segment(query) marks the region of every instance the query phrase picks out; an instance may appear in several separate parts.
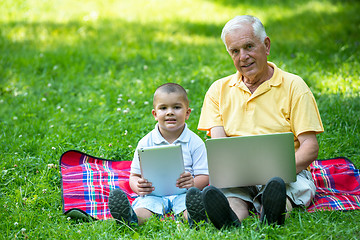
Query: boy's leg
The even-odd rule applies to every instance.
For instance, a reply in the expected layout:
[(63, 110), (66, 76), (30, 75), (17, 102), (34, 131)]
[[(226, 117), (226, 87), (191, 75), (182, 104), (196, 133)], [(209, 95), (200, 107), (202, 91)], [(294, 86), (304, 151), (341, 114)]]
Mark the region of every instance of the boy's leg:
[(144, 223), (148, 220), (154, 215), (152, 214), (162, 215), (166, 212), (168, 207), (166, 202), (163, 197), (157, 196), (148, 195), (146, 196), (140, 196), (135, 199), (132, 206), (138, 218), (138, 221), (140, 225)]
[(136, 215), (134, 211), (131, 206), (126, 194), (122, 190), (118, 188), (111, 191), (109, 196), (109, 200), (108, 204), (110, 212), (113, 217), (117, 222), (117, 223), (121, 223), (122, 222), (128, 225), (133, 224), (137, 224), (138, 220)]
[(151, 218), (153, 214), (154, 213), (149, 210), (145, 208), (138, 208), (134, 210), (137, 216), (138, 220), (138, 224), (140, 225), (144, 224), (147, 220)]

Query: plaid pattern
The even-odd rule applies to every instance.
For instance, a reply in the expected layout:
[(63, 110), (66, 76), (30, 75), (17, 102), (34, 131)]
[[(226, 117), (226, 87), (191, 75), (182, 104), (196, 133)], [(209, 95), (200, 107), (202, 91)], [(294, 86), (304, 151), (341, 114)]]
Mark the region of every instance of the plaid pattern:
[(316, 188), (317, 188), (315, 197), (312, 204), (306, 209), (310, 212), (313, 212), (317, 210), (351, 210), (360, 209), (360, 175), (359, 171), (349, 159), (341, 157), (343, 158), (336, 158), (324, 160), (317, 160), (310, 165), (312, 176), (315, 182)]
[[(111, 190), (117, 188), (121, 188), (127, 195), (130, 202), (132, 202), (136, 196), (131, 189), (129, 185), (129, 179), (131, 161), (114, 161), (93, 157), (78, 151), (71, 150), (63, 154), (60, 159), (62, 182), (63, 211), (65, 214), (73, 209), (78, 209), (96, 219), (107, 219), (112, 218), (108, 208), (108, 197)], [(310, 213), (319, 210), (349, 210), (360, 209), (360, 180), (359, 171), (347, 158), (334, 158), (336, 159), (318, 160), (311, 165), (311, 172), (317, 188), (316, 194), (312, 204), (307, 209)]]
[(132, 202), (137, 194), (133, 193), (129, 185), (129, 178), (131, 161), (112, 161), (93, 157), (77, 151), (69, 151), (62, 154), (60, 161), (62, 181), (63, 210), (65, 214), (72, 209), (76, 209), (81, 210), (96, 219), (107, 219), (112, 218), (108, 206), (108, 197), (111, 190), (117, 188), (121, 188), (127, 195), (130, 202)]

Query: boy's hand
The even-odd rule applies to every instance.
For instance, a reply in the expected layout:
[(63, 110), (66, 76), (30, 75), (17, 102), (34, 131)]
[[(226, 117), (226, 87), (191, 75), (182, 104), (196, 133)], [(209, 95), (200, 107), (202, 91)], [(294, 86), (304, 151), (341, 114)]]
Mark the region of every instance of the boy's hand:
[(152, 185), (152, 183), (147, 181), (146, 179), (140, 178), (139, 178), (137, 183), (138, 193), (138, 194), (142, 196), (150, 194), (155, 189)]
[(188, 172), (184, 172), (184, 173), (180, 175), (180, 177), (177, 181), (176, 186), (180, 188), (184, 188), (188, 189), (194, 186), (194, 179), (192, 175)]

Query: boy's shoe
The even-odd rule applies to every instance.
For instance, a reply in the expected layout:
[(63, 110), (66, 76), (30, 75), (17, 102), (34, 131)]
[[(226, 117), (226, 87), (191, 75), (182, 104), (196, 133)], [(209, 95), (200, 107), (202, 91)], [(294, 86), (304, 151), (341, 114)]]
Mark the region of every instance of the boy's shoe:
[(220, 190), (213, 186), (207, 186), (203, 191), (202, 197), (203, 201), (208, 217), (217, 229), (220, 229), (224, 227), (228, 227), (233, 226), (238, 227), (242, 226), (240, 221), (234, 212), (231, 208), (228, 201), (226, 197)]
[(262, 208), (261, 215), (260, 219), (261, 223), (266, 223), (270, 225), (272, 224), (283, 225), (285, 221), (286, 201), (286, 187), (284, 182), (280, 177), (275, 177), (270, 179), (266, 185), (262, 197)]
[(117, 189), (112, 190), (109, 195), (109, 199), (108, 204), (110, 211), (110, 212), (113, 217), (117, 222), (118, 223), (124, 223), (128, 225), (135, 224), (139, 223), (138, 222), (136, 214), (132, 208), (126, 194), (121, 189), (117, 188)]
[(202, 195), (201, 191), (197, 188), (196, 187), (192, 187), (187, 191), (186, 196), (186, 206), (188, 214), (188, 221), (191, 229), (195, 224), (197, 224), (202, 221), (203, 221), (207, 222), (207, 218), (204, 205), (202, 199)]

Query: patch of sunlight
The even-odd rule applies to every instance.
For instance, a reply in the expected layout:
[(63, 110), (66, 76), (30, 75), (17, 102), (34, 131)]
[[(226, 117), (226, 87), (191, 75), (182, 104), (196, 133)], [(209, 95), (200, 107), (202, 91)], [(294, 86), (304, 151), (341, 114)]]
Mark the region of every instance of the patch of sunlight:
[(331, 94), (335, 94), (340, 93), (347, 95), (354, 95), (359, 94), (360, 90), (360, 82), (358, 79), (354, 79), (350, 77), (346, 78), (342, 76), (329, 76), (328, 78), (323, 81), (319, 83), (317, 87), (321, 88), (323, 92)]
[[(220, 6), (211, 1), (199, 0), (169, 0), (165, 1), (161, 0), (106, 0), (102, 1), (98, 0), (80, 0), (76, 1), (70, 0), (36, 0), (18, 1), (4, 0), (3, 7), (7, 10), (1, 18), (5, 21), (13, 21), (44, 22), (49, 21), (59, 23), (66, 23), (72, 21), (97, 21), (103, 19), (107, 19), (111, 20), (122, 19), (129, 22), (145, 23), (154, 22), (161, 22), (165, 23), (175, 21), (214, 23), (227, 21), (229, 17), (239, 12), (236, 8), (230, 9), (224, 6)], [(229, 14), (232, 10), (234, 14)]]
[(209, 45), (218, 44), (222, 41), (216, 37), (212, 37), (197, 35), (192, 35), (180, 33), (172, 34), (168, 32), (159, 32), (155, 35), (155, 39), (158, 41), (165, 42), (170, 42), (176, 45), (181, 44), (187, 44), (195, 46), (196, 45), (200, 46), (203, 45)]
[[(337, 74), (329, 73), (322, 76), (318, 76), (318, 79), (316, 84), (316, 88), (321, 90), (321, 92), (331, 94), (337, 94), (339, 93), (350, 96), (358, 96), (360, 93), (360, 84), (359, 73), (353, 72), (348, 70), (349, 64), (345, 64), (345, 66), (340, 67)], [(356, 67), (359, 68), (359, 66)]]
[(4, 35), (12, 42), (31, 42), (36, 45), (40, 48), (44, 49), (48, 46), (52, 46), (53, 42), (60, 42), (65, 43), (70, 45), (74, 43), (79, 41), (80, 38), (86, 38), (90, 33), (88, 32), (85, 34), (83, 29), (75, 26), (67, 26), (66, 28), (60, 27), (50, 27), (45, 24), (39, 23), (41, 24), (35, 25), (19, 24), (11, 28), (6, 31), (4, 31)]
[[(265, 26), (267, 21), (271, 21), (284, 19), (291, 18), (295, 16), (298, 16), (310, 14), (335, 13), (340, 11), (341, 4), (335, 5), (329, 2), (319, 1), (311, 1), (304, 4), (300, 2), (294, 2), (294, 7), (286, 7), (279, 5), (273, 5), (272, 7), (268, 7), (266, 11), (262, 12), (261, 13), (260, 9), (255, 12), (260, 12), (263, 19), (259, 17), (263, 22)], [(257, 14), (254, 16), (258, 16)]]
[(11, 29), (10, 30), (7, 35), (9, 36), (7, 37), (13, 41), (11, 42), (21, 42), (26, 40), (27, 39), (28, 39), (27, 29), (24, 27), (15, 27)]
[(193, 22), (208, 22), (210, 23), (222, 20), (221, 15), (226, 14), (214, 4), (208, 1), (194, 0), (172, 0), (168, 1), (158, 0), (133, 0), (131, 1), (117, 1), (116, 5), (110, 10), (111, 16), (118, 17), (127, 21), (144, 23), (153, 22), (161, 22), (165, 23), (174, 21)]

